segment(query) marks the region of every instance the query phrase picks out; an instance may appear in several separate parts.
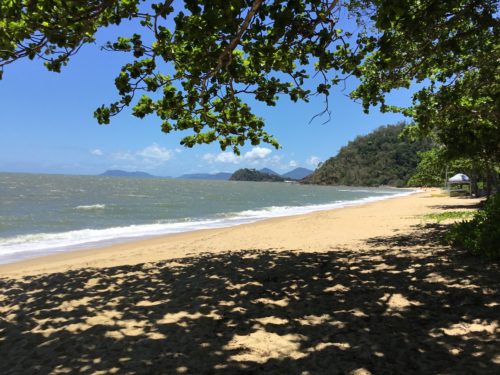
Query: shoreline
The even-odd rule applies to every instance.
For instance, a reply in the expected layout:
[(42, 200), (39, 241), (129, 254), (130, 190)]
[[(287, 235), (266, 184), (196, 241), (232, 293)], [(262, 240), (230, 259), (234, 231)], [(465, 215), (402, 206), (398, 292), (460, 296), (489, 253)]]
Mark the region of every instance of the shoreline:
[[(16, 261), (0, 265), (0, 277), (16, 277), (43, 273), (62, 272), (72, 269), (91, 267), (108, 267), (122, 265), (127, 265), (171, 259), (207, 252), (236, 251), (251, 247), (281, 250), (311, 248), (316, 241), (313, 233), (305, 233), (298, 239), (296, 233), (305, 227), (310, 226), (310, 222), (318, 222), (320, 226), (325, 226), (325, 220), (346, 221), (342, 225), (334, 230), (335, 236), (329, 239), (329, 247), (343, 246), (352, 250), (368, 234), (385, 234), (388, 225), (393, 231), (401, 231), (421, 221), (417, 216), (431, 212), (428, 206), (415, 204), (421, 198), (429, 198), (440, 189), (429, 190), (375, 199), (367, 202), (345, 203), (342, 207), (299, 214), (262, 219), (247, 223), (217, 228), (200, 229), (192, 231), (131, 239), (121, 242), (54, 253)], [(391, 215), (398, 215), (398, 206), (397, 202), (411, 202), (409, 207), (403, 207), (402, 214), (407, 216), (401, 221), (395, 216), (389, 219), (393, 222), (384, 224), (388, 217), (384, 214), (391, 211)], [(455, 201), (464, 202), (461, 198), (439, 197), (439, 201)], [(363, 230), (364, 234), (356, 233), (354, 225), (369, 226)], [(357, 213), (370, 219), (363, 224), (356, 217)], [(259, 237), (258, 233), (266, 233), (265, 240)], [(473, 204), (476, 200), (468, 198), (467, 202)], [(416, 210), (416, 215), (408, 216)], [(270, 235), (273, 231), (278, 234)]]
[[(375, 195), (351, 200), (338, 200), (327, 203), (309, 204), (301, 206), (272, 206), (227, 213), (228, 215), (218, 214), (214, 216), (197, 218), (187, 221), (171, 221), (141, 224), (128, 224), (130, 225), (95, 229), (86, 228), (54, 233), (47, 233), (27, 234), (5, 239), (5, 243), (0, 248), (0, 266), (53, 255), (76, 251), (105, 248), (117, 245), (161, 237), (194, 232), (201, 230), (220, 229), (249, 224), (269, 219), (296, 216), (312, 213), (368, 204), (374, 202), (416, 194), (423, 191), (416, 188), (391, 188), (392, 193), (388, 195), (380, 195), (377, 190)], [(79, 206), (75, 208), (101, 206), (105, 205), (98, 204), (93, 206)], [(363, 189), (361, 186), (350, 189)], [(32, 241), (32, 237), (39, 238)]]

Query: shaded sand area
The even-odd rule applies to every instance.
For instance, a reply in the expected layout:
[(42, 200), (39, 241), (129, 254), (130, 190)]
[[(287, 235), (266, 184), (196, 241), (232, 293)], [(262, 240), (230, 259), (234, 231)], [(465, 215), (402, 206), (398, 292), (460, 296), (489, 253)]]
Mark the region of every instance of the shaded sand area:
[(500, 374), (499, 318), (500, 314), (499, 268), (451, 249), (441, 242), (446, 224), (433, 224), (422, 219), (424, 213), (474, 209), (475, 200), (441, 197), (428, 193), (332, 211), (266, 221), (248, 225), (161, 238), (114, 246), (107, 249), (76, 252), (0, 267), (0, 374), (21, 374), (79, 373), (84, 374), (355, 374)]

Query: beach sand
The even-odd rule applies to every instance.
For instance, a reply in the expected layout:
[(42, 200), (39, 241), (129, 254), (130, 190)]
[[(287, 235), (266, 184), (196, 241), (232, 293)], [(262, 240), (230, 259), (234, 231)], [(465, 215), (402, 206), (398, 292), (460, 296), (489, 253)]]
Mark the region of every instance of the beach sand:
[(500, 373), (500, 345), (499, 334), (500, 298), (498, 265), (485, 262), (450, 248), (442, 242), (446, 223), (437, 224), (424, 219), (421, 215), (452, 210), (473, 210), (478, 200), (445, 197), (433, 190), (420, 194), (335, 210), (263, 221), (229, 228), (200, 231), (121, 244), (102, 249), (76, 251), (0, 266), (0, 374), (47, 374), (51, 373), (118, 374), (371, 374), (489, 374)]

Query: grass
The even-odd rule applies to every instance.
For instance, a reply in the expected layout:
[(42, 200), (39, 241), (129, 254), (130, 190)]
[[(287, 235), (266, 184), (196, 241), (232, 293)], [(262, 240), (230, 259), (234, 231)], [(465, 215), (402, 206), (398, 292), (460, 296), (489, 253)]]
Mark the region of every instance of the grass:
[(435, 193), (431, 194), (431, 197), (447, 197), (450, 195), (447, 193)]
[(423, 220), (434, 221), (438, 223), (447, 220), (471, 219), (475, 215), (475, 211), (472, 210), (468, 211), (449, 211), (440, 213), (432, 214), (422, 215)]

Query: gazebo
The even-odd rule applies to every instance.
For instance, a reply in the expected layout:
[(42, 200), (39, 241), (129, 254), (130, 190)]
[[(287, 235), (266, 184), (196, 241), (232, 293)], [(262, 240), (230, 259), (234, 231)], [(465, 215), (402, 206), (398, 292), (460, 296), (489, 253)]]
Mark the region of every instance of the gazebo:
[[(470, 196), (471, 194), (471, 183), (470, 179), (467, 175), (460, 173), (457, 174), (448, 179), (448, 190), (450, 194), (450, 196), (455, 192), (459, 193), (463, 192), (467, 192)], [(468, 186), (468, 191), (462, 188), (463, 184)], [(458, 188), (454, 189), (452, 189), (453, 185), (458, 185)]]

